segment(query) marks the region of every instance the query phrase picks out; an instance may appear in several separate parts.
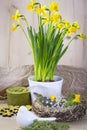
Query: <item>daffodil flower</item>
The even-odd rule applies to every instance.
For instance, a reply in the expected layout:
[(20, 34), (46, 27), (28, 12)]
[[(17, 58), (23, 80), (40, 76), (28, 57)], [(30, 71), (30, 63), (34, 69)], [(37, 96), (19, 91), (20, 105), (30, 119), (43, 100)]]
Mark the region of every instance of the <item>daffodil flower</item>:
[(80, 100), (78, 99), (73, 99), (73, 102), (76, 103), (80, 103)]
[(36, 10), (36, 11), (38, 14), (42, 14), (46, 13), (46, 5), (41, 5), (41, 7), (37, 7)]
[(52, 11), (57, 11), (59, 8), (59, 6), (57, 2), (52, 1), (49, 5), (49, 9)]
[(60, 21), (60, 16), (59, 12), (54, 12), (54, 13), (50, 15), (50, 19), (53, 23), (57, 23), (58, 21), (59, 19)]
[[(71, 42), (78, 37), (82, 39), (83, 39), (87, 38), (84, 34), (78, 34), (76, 33), (77, 31), (80, 27), (77, 21), (75, 21), (72, 25), (67, 19), (63, 19), (59, 11), (59, 4), (53, 0), (52, 1), (48, 6), (44, 5), (41, 3), (34, 0), (30, 0), (30, 1), (27, 5), (27, 9), (35, 13), (35, 16), (38, 16), (37, 23), (38, 21), (37, 28), (33, 28), (29, 23), (29, 22), (24, 15), (20, 14), (18, 10), (16, 11), (15, 15), (12, 16), (12, 20), (15, 20), (17, 23), (17, 25), (13, 24), (11, 30), (13, 31), (17, 29), (19, 27), (23, 32), (32, 50), (32, 51), (34, 58), (34, 72), (35, 70), (34, 80), (39, 80), (45, 82), (43, 81), (49, 80), (53, 80), (54, 72), (55, 72), (55, 68), (57, 64), (67, 50)], [(68, 39), (69, 40), (67, 44), (65, 46), (63, 40), (68, 37), (66, 36), (70, 36)], [(52, 96), (51, 99), (51, 100), (55, 101), (56, 99), (56, 98)], [(78, 99), (76, 98), (75, 98), (74, 101)], [(57, 61), (53, 63), (54, 60)], [(23, 26), (22, 23), (22, 19), (23, 21)], [(39, 66), (39, 70), (38, 68)], [(71, 36), (72, 35), (72, 38)]]
[(87, 37), (87, 36), (83, 34), (79, 34), (79, 37), (82, 39), (86, 39)]
[(73, 23), (73, 26), (77, 28), (75, 29), (80, 29), (80, 27), (77, 21)]
[(75, 94), (75, 98), (73, 100), (74, 103), (80, 103), (80, 94)]
[(71, 25), (68, 29), (67, 34), (67, 35), (71, 35), (72, 33), (76, 33), (77, 29), (77, 28)]
[(51, 101), (56, 102), (56, 97), (53, 95), (50, 96)]
[(61, 21), (60, 23), (58, 23), (57, 27), (60, 29), (64, 27), (64, 25)]
[(11, 31), (15, 31), (17, 29), (17, 25), (13, 24), (12, 23)]
[(30, 2), (31, 3), (27, 4), (26, 9), (32, 11), (35, 9), (35, 0), (30, 0)]
[(76, 31), (77, 31), (75, 27), (71, 26), (69, 29), (70, 32), (72, 33), (76, 33)]
[(45, 24), (49, 22), (49, 16), (46, 12), (42, 18), (42, 20), (43, 24)]
[(18, 21), (16, 22), (20, 22), (21, 14), (20, 15), (19, 10), (16, 10), (16, 11), (15, 15), (12, 15), (11, 19), (12, 17), (12, 20)]
[(64, 19), (63, 22), (65, 27), (69, 27), (70, 24), (68, 20), (66, 19)]

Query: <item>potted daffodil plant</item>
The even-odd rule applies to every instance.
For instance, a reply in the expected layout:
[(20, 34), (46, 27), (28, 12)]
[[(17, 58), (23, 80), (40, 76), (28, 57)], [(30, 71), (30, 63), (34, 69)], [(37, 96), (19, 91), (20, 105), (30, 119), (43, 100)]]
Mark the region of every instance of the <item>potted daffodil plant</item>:
[[(12, 20), (16, 21), (16, 24), (12, 24), (12, 26), (11, 30), (14, 31), (19, 28), (22, 29), (23, 32), (31, 48), (34, 61), (34, 77), (29, 78), (33, 80), (34, 80), (36, 85), (39, 80), (40, 84), (42, 82), (46, 83), (44, 85), (50, 81), (54, 81), (59, 79), (60, 83), (61, 81), (60, 85), (63, 81), (64, 80), (60, 77), (57, 78), (54, 74), (56, 69), (56, 67), (59, 61), (65, 53), (69, 47), (71, 42), (75, 39), (78, 38), (86, 39), (85, 38), (87, 37), (83, 34), (78, 34), (77, 32), (80, 28), (80, 27), (77, 21), (70, 23), (67, 19), (63, 19), (59, 11), (59, 5), (57, 2), (53, 1), (47, 5), (44, 4), (44, 5), (39, 2), (37, 2), (34, 0), (30, 0), (30, 3), (27, 4), (26, 9), (32, 13), (36, 14), (37, 16), (38, 22), (37, 29), (33, 28), (29, 23), (26, 17), (17, 10), (15, 11), (17, 12), (13, 15), (12, 16)], [(65, 45), (64, 46), (64, 41), (68, 36), (67, 44)], [(52, 86), (53, 89), (55, 85), (49, 85), (50, 90)], [(54, 95), (61, 95), (61, 90), (58, 91), (60, 91), (59, 94), (55, 92), (56, 94)], [(24, 23), (22, 26), (22, 21), (24, 21), (26, 27), (25, 29), (25, 25), (23, 28)], [(54, 94), (52, 89), (51, 95), (53, 93)], [(59, 87), (56, 87), (56, 91), (57, 89)], [(43, 90), (46, 92), (48, 91)], [(49, 95), (50, 97), (50, 94), (48, 94)]]

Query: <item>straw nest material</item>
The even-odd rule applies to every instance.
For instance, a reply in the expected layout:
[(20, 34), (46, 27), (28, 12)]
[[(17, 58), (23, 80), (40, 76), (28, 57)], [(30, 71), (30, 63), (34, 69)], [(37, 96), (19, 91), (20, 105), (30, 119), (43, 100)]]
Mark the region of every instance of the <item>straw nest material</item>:
[(81, 119), (86, 113), (86, 110), (87, 106), (86, 101), (82, 101), (80, 104), (72, 106), (70, 106), (62, 108), (53, 108), (48, 106), (44, 106), (41, 102), (38, 101), (40, 100), (35, 100), (35, 101), (32, 106), (33, 111), (37, 114), (42, 117), (56, 117), (57, 119), (57, 121), (65, 121), (63, 122), (68, 121), (72, 121)]

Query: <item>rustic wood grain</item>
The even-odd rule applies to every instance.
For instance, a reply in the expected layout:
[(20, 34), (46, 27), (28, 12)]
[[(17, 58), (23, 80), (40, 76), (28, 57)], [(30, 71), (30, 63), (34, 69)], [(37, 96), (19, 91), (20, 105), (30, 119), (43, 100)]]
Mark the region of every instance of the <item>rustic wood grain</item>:
[[(12, 14), (14, 14), (17, 8), (22, 14), (24, 14), (27, 18), (28, 20), (30, 25), (37, 28), (37, 19), (35, 15), (26, 10), (26, 4), (30, 1), (28, 0), (20, 0), (22, 1), (16, 0), (3, 0), (0, 5), (0, 45), (0, 66), (17, 66), (24, 65), (33, 64), (33, 60), (30, 47), (29, 47), (26, 39), (24, 36), (24, 35), (21, 30), (18, 30), (14, 32), (14, 33), (10, 31), (11, 26), (13, 21), (11, 19)], [(87, 12), (86, 10), (87, 0), (79, 0), (79, 3), (78, 0), (54, 0), (58, 2), (59, 2), (60, 7), (59, 5), (60, 12), (64, 18), (68, 19), (71, 23), (74, 21), (78, 21), (80, 24), (81, 28), (81, 32), (87, 34), (87, 25), (86, 27), (87, 19)], [(71, 45), (67, 52), (61, 60), (59, 64), (61, 64), (79, 67), (87, 67), (87, 40), (84, 41), (80, 40), (74, 40)], [(51, 2), (51, 0), (40, 0), (43, 4), (47, 4)]]
[[(87, 68), (83, 69), (84, 68), (79, 68), (67, 66), (61, 65), (62, 66), (57, 66), (56, 74), (63, 77), (64, 78), (63, 89), (63, 94), (65, 95), (69, 94), (67, 93), (71, 91), (78, 93), (80, 93), (82, 96), (83, 97), (87, 98)], [(34, 73), (33, 66), (29, 65), (25, 65), (27, 66), (15, 67), (17, 68), (13, 67), (9, 68), (8, 67), (6, 68), (0, 67), (0, 91), (1, 91), (9, 87), (18, 86), (29, 86), (28, 83), (28, 78), (27, 80), (28, 76), (29, 76)]]
[(7, 66), (9, 61), (8, 55), (9, 49), (9, 18), (8, 5), (8, 1), (2, 0), (4, 1), (0, 1), (1, 5), (0, 3), (0, 66)]

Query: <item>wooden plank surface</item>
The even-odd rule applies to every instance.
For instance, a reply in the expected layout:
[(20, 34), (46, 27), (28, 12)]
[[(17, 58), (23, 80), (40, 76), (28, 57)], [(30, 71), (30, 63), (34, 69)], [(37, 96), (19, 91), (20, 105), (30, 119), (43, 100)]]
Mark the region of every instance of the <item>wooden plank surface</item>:
[[(14, 33), (10, 32), (10, 30), (12, 22), (10, 18), (12, 14), (14, 14), (16, 9), (19, 9), (20, 12), (26, 15), (27, 18), (32, 26), (37, 27), (37, 21), (35, 15), (34, 15), (28, 11), (26, 9), (26, 4), (30, 1), (28, 0), (20, 0), (22, 1), (16, 0), (2, 0), (4, 1), (0, 1), (1, 2), (0, 7), (0, 66), (18, 66), (30, 64), (33, 64), (33, 60), (30, 47), (29, 46), (21, 30), (15, 31)], [(60, 11), (63, 17), (67, 19), (72, 22), (74, 21), (78, 21), (80, 23), (81, 27), (81, 32), (84, 32), (86, 35), (87, 33), (87, 24), (86, 26), (87, 20), (87, 12), (86, 10), (87, 0), (79, 0), (79, 3), (78, 0), (55, 0), (59, 2), (60, 6)], [(64, 56), (59, 63), (60, 64), (77, 66), (78, 67), (87, 67), (87, 40), (84, 41), (78, 40), (74, 41), (73, 41), (70, 47)], [(52, 0), (40, 0), (40, 2), (48, 4)]]
[(7, 66), (9, 61), (8, 57), (9, 47), (9, 19), (8, 6), (8, 2), (2, 0), (1, 2), (0, 0), (0, 66)]

